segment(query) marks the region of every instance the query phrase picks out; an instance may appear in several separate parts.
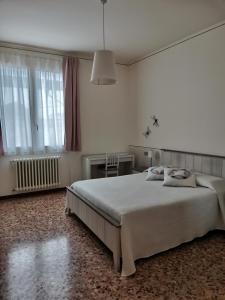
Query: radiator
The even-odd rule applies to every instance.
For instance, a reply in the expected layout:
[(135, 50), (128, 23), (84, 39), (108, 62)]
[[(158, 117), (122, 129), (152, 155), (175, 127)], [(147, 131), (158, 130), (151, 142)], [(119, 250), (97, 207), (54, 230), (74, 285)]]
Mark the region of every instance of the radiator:
[(12, 163), (15, 177), (15, 184), (14, 191), (28, 191), (45, 189), (52, 188), (56, 187), (60, 185), (59, 170), (59, 162), (60, 156), (47, 156), (45, 157), (40, 157), (22, 158), (14, 159), (10, 162)]

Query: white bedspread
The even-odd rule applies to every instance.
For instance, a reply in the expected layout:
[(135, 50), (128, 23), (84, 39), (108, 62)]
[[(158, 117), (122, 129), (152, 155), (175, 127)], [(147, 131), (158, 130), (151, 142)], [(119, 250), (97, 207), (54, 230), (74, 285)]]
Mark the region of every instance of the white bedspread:
[(119, 222), (121, 226), (122, 270), (122, 275), (127, 276), (133, 274), (136, 270), (134, 263), (136, 259), (150, 256), (201, 236), (214, 229), (222, 229), (222, 221), (220, 208), (216, 191), (211, 190), (205, 187), (190, 188), (180, 187), (168, 187), (162, 186), (162, 181), (145, 181), (146, 174), (141, 173), (139, 174), (99, 179), (80, 181), (73, 184), (72, 187), (78, 194), (92, 202), (98, 208)]

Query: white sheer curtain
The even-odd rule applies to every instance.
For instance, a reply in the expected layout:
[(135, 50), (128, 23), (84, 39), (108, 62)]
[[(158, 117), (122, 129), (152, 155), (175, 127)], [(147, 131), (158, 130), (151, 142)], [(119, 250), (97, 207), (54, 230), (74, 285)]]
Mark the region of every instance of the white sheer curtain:
[(0, 50), (0, 113), (2, 128), (4, 150), (6, 154), (16, 154), (59, 151), (63, 150), (64, 140), (64, 110), (63, 87), (62, 64), (62, 57), (47, 55), (28, 54), (24, 52), (4, 51)]
[(26, 67), (21, 68), (11, 67), (2, 67), (0, 64), (0, 98), (1, 116), (1, 120), (3, 139), (3, 144), (5, 153), (16, 153), (18, 148), (22, 152), (30, 152), (32, 148), (32, 140), (30, 112), (29, 89), (29, 71)]

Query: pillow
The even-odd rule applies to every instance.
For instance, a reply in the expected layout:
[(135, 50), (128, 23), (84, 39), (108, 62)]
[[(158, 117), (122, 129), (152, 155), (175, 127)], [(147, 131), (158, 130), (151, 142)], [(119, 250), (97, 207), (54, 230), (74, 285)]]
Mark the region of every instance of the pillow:
[(221, 177), (218, 177), (210, 175), (200, 173), (196, 173), (196, 181), (197, 185), (201, 186), (206, 187), (212, 190), (220, 190), (222, 186), (222, 189), (224, 189), (225, 185), (225, 179)]
[(185, 187), (196, 187), (196, 178), (195, 174), (192, 174), (189, 170), (177, 168), (165, 168), (164, 171), (164, 180), (163, 185), (166, 186)]
[(162, 166), (154, 166), (156, 167), (151, 167), (148, 169), (148, 173), (146, 179), (145, 179), (146, 181), (157, 180), (163, 180), (164, 178), (164, 167)]

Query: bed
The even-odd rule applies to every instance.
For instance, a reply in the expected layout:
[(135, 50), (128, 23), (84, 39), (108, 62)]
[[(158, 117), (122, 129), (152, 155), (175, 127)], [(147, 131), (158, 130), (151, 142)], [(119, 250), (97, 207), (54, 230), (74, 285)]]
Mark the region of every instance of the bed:
[[(137, 174), (115, 177), (80, 181), (76, 182), (67, 188), (66, 207), (67, 213), (74, 213), (90, 228), (113, 253), (114, 265), (117, 270), (119, 270), (122, 262), (122, 276), (128, 276), (136, 272), (135, 260), (142, 258), (151, 256), (155, 254), (169, 249), (204, 235), (209, 231), (216, 229), (224, 229), (223, 215), (221, 213), (224, 198), (225, 188), (221, 191), (214, 190), (204, 187), (191, 188), (187, 187), (178, 188), (162, 186), (162, 181), (145, 181), (146, 173)], [(164, 150), (162, 155), (168, 159), (168, 152)], [(179, 159), (182, 160), (179, 152)]]

